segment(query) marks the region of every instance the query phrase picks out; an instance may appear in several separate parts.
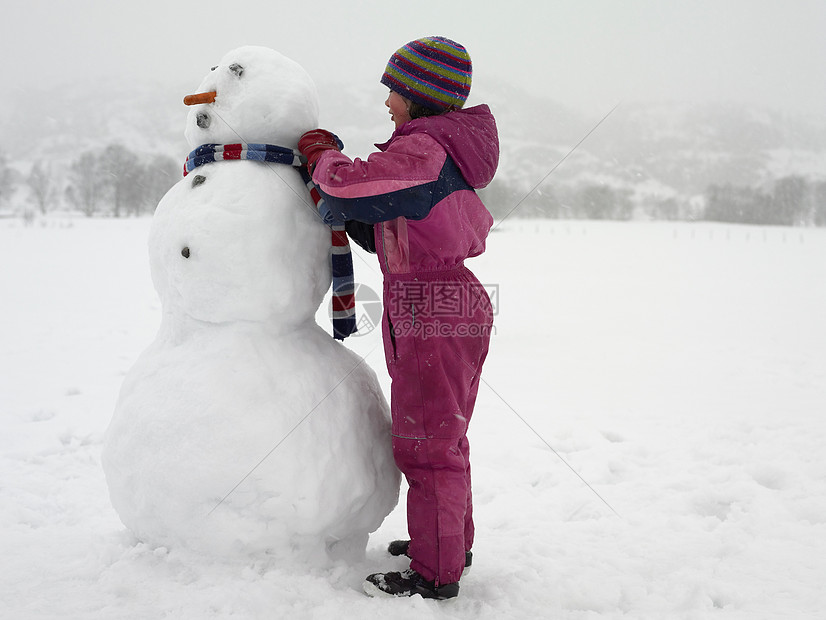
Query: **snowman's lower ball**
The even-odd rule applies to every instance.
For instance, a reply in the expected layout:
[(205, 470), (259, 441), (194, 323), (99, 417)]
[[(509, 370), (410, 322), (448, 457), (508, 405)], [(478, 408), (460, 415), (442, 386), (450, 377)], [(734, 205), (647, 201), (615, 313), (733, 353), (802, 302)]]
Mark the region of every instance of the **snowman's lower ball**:
[(377, 529), (398, 500), (399, 475), (393, 462), (387, 406), (374, 375), (361, 360), (314, 325), (290, 337), (271, 338), (253, 326), (238, 324), (208, 328), (179, 344), (165, 328), (127, 376), (104, 444), (103, 463), (112, 502), (123, 523), (137, 538), (153, 546), (184, 548), (215, 556), (266, 554), (317, 559), (326, 556), (358, 558), (364, 553), (368, 534)]

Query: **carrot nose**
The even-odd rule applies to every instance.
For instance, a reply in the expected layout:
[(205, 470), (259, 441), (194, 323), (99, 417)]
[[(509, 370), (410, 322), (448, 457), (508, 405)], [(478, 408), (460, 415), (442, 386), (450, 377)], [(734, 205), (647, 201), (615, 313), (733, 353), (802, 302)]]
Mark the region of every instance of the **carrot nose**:
[(197, 94), (189, 95), (185, 96), (183, 101), (186, 106), (193, 105), (215, 102), (216, 96), (216, 91), (206, 92)]

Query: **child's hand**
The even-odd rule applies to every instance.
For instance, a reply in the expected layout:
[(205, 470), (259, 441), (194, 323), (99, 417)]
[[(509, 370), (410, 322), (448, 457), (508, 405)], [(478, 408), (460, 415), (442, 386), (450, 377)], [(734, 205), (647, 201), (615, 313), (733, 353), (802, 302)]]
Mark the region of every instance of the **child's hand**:
[(343, 143), (335, 134), (323, 129), (316, 129), (304, 133), (299, 140), (298, 147), (301, 154), (307, 158), (308, 170), (312, 176), (315, 165), (323, 152), (332, 149), (340, 151), (343, 147)]
[(331, 226), (335, 223), (334, 221), (334, 217), (330, 208), (327, 205), (325, 200), (317, 209), (320, 216), (323, 222), (329, 226)]

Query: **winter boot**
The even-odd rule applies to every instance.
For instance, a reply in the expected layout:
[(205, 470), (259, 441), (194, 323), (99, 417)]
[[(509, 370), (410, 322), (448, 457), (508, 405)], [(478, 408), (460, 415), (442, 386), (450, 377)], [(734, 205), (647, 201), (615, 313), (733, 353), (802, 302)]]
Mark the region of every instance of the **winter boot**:
[(427, 581), (418, 573), (411, 569), (399, 572), (380, 573), (369, 575), (362, 586), (366, 594), (372, 597), (410, 597), (418, 594), (424, 598), (443, 600), (458, 597), (459, 589), (459, 583), (444, 584), (436, 586), (434, 582)]
[[(410, 540), (396, 540), (389, 543), (388, 550), (389, 554), (393, 556), (399, 556), (403, 555), (409, 557), (409, 550)], [(466, 551), (465, 556), (465, 569), (463, 574), (469, 572), (468, 570), (471, 566), (473, 553), (470, 551)]]

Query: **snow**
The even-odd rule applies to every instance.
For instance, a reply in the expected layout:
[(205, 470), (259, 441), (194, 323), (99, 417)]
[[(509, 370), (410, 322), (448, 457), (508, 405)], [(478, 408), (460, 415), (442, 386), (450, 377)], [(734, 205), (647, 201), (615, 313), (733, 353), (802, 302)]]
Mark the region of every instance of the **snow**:
[[(822, 413), (826, 397), (826, 230), (694, 224), (505, 221), (490, 237), (488, 252), (470, 265), (485, 283), (499, 284), (499, 314), (471, 432), (477, 534), (472, 571), (462, 579), (460, 598), (447, 602), (368, 599), (359, 586), (369, 572), (405, 567), (402, 560), (385, 555), (385, 543), (406, 533), (403, 500), (370, 540), (365, 560), (321, 566), (253, 554), (204, 557), (186, 549), (138, 544), (111, 507), (100, 459), (103, 440), (124, 377), (156, 333), (163, 312), (150, 279), (146, 252), (150, 220), (54, 219), (27, 229), (13, 220), (0, 221), (0, 342), (0, 548), (0, 617), (36, 619), (203, 618), (534, 618), (821, 618), (826, 601), (822, 583), (826, 568), (826, 422)], [(388, 387), (378, 330), (347, 341)], [(373, 256), (357, 255), (358, 280), (378, 291), (380, 277)]]

